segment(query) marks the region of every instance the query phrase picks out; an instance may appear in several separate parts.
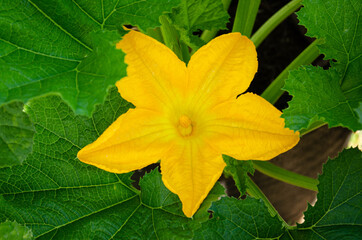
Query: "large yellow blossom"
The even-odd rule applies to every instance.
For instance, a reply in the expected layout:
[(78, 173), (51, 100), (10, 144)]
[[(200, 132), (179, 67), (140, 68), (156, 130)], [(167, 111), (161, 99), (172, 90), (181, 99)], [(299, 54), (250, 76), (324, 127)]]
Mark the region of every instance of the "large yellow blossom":
[(122, 97), (137, 106), (123, 114), (93, 143), (83, 148), (78, 154), (78, 158), (84, 162), (114, 173), (123, 173), (139, 169), (161, 160), (162, 180), (168, 189), (178, 195), (183, 205), (183, 213), (190, 218), (196, 211), (222, 173), (225, 166), (222, 153), (241, 160), (268, 160), (292, 148), (299, 140), (299, 134), (285, 128), (281, 113), (263, 98), (251, 93), (245, 93), (237, 98), (238, 94), (242, 93), (247, 89), (257, 70), (257, 56), (255, 47), (249, 39), (237, 33), (226, 34), (216, 38), (195, 53), (187, 66), (168, 48), (155, 40), (139, 32), (131, 31), (116, 45), (126, 53), (125, 61), (128, 65), (127, 72), (128, 76), (122, 79), (116, 84)]

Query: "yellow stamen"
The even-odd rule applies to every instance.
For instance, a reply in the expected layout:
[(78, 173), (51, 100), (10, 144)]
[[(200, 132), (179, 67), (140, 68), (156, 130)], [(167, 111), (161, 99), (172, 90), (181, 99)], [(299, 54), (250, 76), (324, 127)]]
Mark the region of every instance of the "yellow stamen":
[(182, 115), (179, 120), (179, 124), (178, 128), (179, 132), (182, 136), (190, 136), (192, 132), (192, 123), (189, 117)]

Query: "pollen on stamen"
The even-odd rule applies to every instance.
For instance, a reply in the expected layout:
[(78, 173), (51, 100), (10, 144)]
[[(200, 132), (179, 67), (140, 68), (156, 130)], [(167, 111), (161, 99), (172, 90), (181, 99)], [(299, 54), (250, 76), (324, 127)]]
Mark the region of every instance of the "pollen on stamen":
[(179, 122), (178, 129), (181, 136), (190, 136), (192, 133), (192, 123), (189, 117), (183, 115), (179, 118)]

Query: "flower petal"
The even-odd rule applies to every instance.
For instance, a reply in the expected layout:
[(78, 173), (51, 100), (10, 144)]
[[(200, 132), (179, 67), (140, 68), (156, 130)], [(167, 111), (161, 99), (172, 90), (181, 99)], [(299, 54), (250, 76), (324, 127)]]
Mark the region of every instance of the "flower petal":
[(255, 74), (258, 66), (256, 49), (252, 41), (238, 33), (231, 33), (217, 37), (201, 48), (192, 56), (188, 66), (190, 76), (189, 89), (193, 89), (191, 94), (197, 95), (194, 101), (208, 102), (212, 105), (218, 103), (231, 99), (235, 99), (238, 95), (242, 93), (247, 89)]
[(246, 93), (237, 99), (228, 101), (224, 103), (217, 105), (213, 110), (215, 118), (209, 121), (207, 128), (211, 132), (215, 134), (212, 141), (213, 145), (225, 154), (240, 160), (268, 160), (294, 147), (299, 142), (299, 132), (295, 132), (284, 127), (284, 119), (280, 118), (281, 112), (268, 102), (261, 97), (251, 93)]
[(149, 110), (137, 109), (130, 109), (128, 112), (122, 115), (112, 124), (104, 132), (95, 142), (86, 146), (78, 152), (78, 158), (83, 162), (90, 164), (107, 171), (118, 173), (123, 173), (142, 168), (158, 161), (162, 155), (170, 145), (167, 144), (170, 138), (175, 131), (160, 118), (158, 113)]
[(127, 70), (127, 76), (116, 83), (117, 87), (123, 98), (131, 102), (139, 108), (155, 109), (158, 111), (161, 105), (168, 105), (175, 101), (175, 97), (181, 94), (185, 91), (188, 78), (185, 63), (178, 59), (176, 55), (168, 48), (156, 40), (141, 33), (134, 31), (129, 31), (116, 46), (126, 52), (125, 61), (128, 65)]
[(207, 142), (198, 140), (194, 140), (179, 142), (172, 147), (161, 160), (161, 167), (162, 179), (166, 187), (171, 191), (178, 195), (182, 203), (184, 214), (188, 217), (192, 217), (215, 183), (221, 175), (225, 166), (225, 164), (220, 153), (215, 151)]

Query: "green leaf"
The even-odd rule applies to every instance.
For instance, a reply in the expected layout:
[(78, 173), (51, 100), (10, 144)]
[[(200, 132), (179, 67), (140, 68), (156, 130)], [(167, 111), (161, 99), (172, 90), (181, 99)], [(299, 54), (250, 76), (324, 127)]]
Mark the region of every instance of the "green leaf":
[(305, 222), (297, 227), (290, 227), (279, 220), (277, 216), (272, 217), (267, 208), (262, 201), (248, 197), (244, 200), (239, 200), (232, 198), (222, 198), (220, 201), (213, 203), (211, 210), (214, 211), (212, 219), (202, 224), (202, 226), (195, 234), (195, 239), (258, 239), (262, 238), (273, 239), (288, 239), (293, 240), (316, 239), (358, 239), (360, 235), (362, 223), (362, 213), (360, 205), (362, 198), (361, 194), (362, 186), (361, 182), (362, 160), (362, 152), (357, 149), (346, 149), (336, 159), (328, 161), (324, 166), (323, 173), (319, 178), (319, 192), (317, 196), (318, 200), (314, 207), (310, 207), (305, 213)]
[(308, 36), (324, 39), (325, 43), (319, 46), (320, 51), (325, 55), (327, 59), (332, 59), (337, 62), (331, 62), (331, 68), (327, 70), (310, 66), (301, 68), (291, 72), (286, 82), (284, 89), (288, 91), (294, 97), (289, 103), (289, 108), (284, 111), (283, 117), (285, 118), (286, 126), (294, 130), (300, 130), (307, 127), (315, 120), (323, 120), (327, 122), (330, 127), (339, 126), (344, 126), (354, 131), (362, 129), (362, 125), (354, 109), (357, 108), (362, 100), (362, 80), (358, 71), (362, 68), (362, 45), (360, 41), (362, 35), (361, 22), (358, 20), (362, 11), (362, 2), (359, 0), (348, 0), (344, 2), (337, 0), (306, 0), (302, 2), (304, 6), (297, 14), (301, 24), (307, 27), (308, 31)]
[[(21, 165), (0, 169), (0, 221), (13, 220), (30, 228), (36, 238), (43, 239), (186, 239), (192, 238), (195, 223), (184, 215), (182, 211), (182, 205), (177, 196), (169, 191), (163, 184), (159, 172), (155, 170), (144, 177), (140, 182), (141, 192), (132, 187), (130, 177), (132, 173), (124, 174), (113, 174), (83, 163), (76, 158), (77, 152), (86, 145), (92, 142), (120, 115), (127, 111), (132, 105), (121, 98), (116, 88), (111, 88), (104, 104), (96, 107), (92, 118), (76, 115), (64, 101), (58, 96), (51, 95), (33, 99), (26, 106), (26, 111), (34, 123), (36, 130), (34, 141), (33, 151)], [(206, 203), (210, 205), (210, 201), (219, 197), (221, 193), (219, 192), (207, 198)]]
[(210, 213), (208, 211), (210, 208), (213, 202), (219, 200), (220, 196), (226, 195), (225, 194), (225, 188), (222, 186), (217, 182), (211, 190), (206, 198), (203, 202), (198, 210), (193, 217), (194, 220), (196, 220), (196, 224), (194, 228), (198, 228), (200, 227), (199, 223), (207, 221), (210, 217)]
[(94, 105), (103, 101), (107, 88), (125, 75), (125, 67), (122, 50), (115, 50), (115, 43), (120, 40), (120, 35), (115, 31), (110, 30), (120, 29), (123, 24), (134, 24), (145, 30), (150, 27), (155, 27), (159, 25), (158, 18), (165, 11), (170, 11), (172, 7), (178, 4), (180, 0), (170, 1), (160, 4), (157, 0), (139, 1), (135, 0), (125, 1), (91, 1), (79, 0), (75, 1), (67, 0), (62, 1), (56, 0), (43, 1), (39, 0), (22, 1), (18, 0), (3, 0), (0, 7), (0, 104), (16, 99), (26, 101), (36, 96), (51, 92), (58, 92), (77, 113), (90, 115)]
[(232, 176), (235, 182), (235, 184), (239, 191), (242, 197), (246, 192), (246, 187), (247, 189), (246, 182), (248, 177), (248, 173), (252, 174), (253, 175), (255, 170), (253, 166), (253, 165), (252, 161), (240, 161), (226, 155), (222, 155), (224, 160), (227, 165), (224, 170), (227, 174)]
[(171, 21), (180, 33), (181, 40), (183, 40), (186, 44), (192, 48), (197, 49), (206, 43), (197, 36), (193, 35), (193, 33), (202, 30), (213, 30), (226, 29), (226, 24), (229, 20), (229, 16), (223, 5), (221, 0), (183, 0), (180, 6), (172, 10), (172, 13), (168, 14)]
[(0, 223), (0, 239), (5, 240), (29, 240), (33, 239), (33, 235), (30, 229), (19, 224), (16, 222), (6, 221), (2, 223)]
[(360, 102), (359, 106), (353, 110), (356, 112), (356, 113), (359, 119), (359, 123), (362, 124), (362, 102)]
[(310, 207), (305, 213), (305, 222), (297, 227), (303, 231), (291, 232), (292, 236), (296, 235), (299, 239), (303, 239), (298, 236), (305, 236), (304, 239), (310, 239), (314, 238), (319, 239), (359, 239), (362, 225), (362, 213), (360, 204), (362, 201), (362, 183), (361, 179), (362, 167), (362, 152), (356, 148), (344, 150), (336, 159), (328, 161), (323, 168), (323, 173), (319, 178), (320, 183), (318, 186), (319, 192), (317, 196), (318, 200), (314, 207)]
[(261, 200), (248, 197), (244, 200), (238, 200), (234, 198), (228, 198), (226, 197), (213, 204), (211, 209), (214, 211), (213, 217), (214, 218), (203, 224), (202, 228), (195, 232), (195, 240), (208, 239), (206, 240), (221, 239), (244, 239), (242, 240), (254, 239), (267, 238), (267, 239), (280, 237), (285, 232), (282, 228), (282, 224), (277, 217), (271, 217), (271, 216), (267, 208)]
[(0, 168), (3, 167), (21, 164), (23, 161), (31, 151), (32, 149), (34, 130), (33, 124), (31, 123), (27, 114), (23, 112), (23, 103), (19, 102), (13, 102), (0, 106)]

